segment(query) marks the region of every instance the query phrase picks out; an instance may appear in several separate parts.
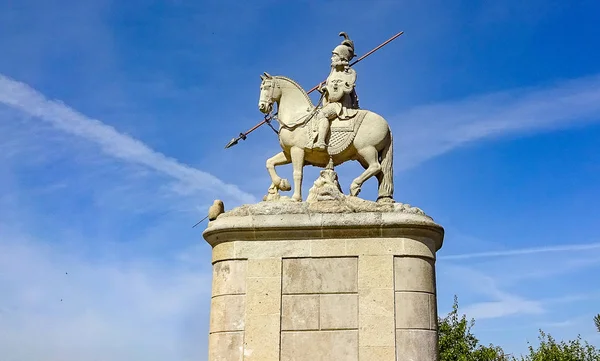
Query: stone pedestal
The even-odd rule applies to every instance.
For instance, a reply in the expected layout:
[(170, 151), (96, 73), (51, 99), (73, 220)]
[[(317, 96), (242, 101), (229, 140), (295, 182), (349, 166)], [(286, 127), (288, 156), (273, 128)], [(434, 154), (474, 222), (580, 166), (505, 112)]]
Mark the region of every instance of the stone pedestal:
[(304, 361), (431, 361), (438, 360), (437, 311), (435, 273), (435, 254), (441, 248), (444, 230), (418, 209), (400, 204), (380, 205), (367, 201), (349, 206), (343, 202), (301, 203), (263, 203), (241, 207), (221, 215), (204, 230), (204, 237), (213, 248), (213, 276), (209, 344), (209, 360)]

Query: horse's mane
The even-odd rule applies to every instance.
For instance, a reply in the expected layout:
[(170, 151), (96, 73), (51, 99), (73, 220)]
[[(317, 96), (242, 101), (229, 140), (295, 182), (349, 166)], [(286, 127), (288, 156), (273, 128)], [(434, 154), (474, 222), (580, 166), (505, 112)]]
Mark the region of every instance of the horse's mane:
[(315, 106), (305, 90), (295, 81), (287, 77), (283, 76), (273, 76), (273, 78), (283, 80), (289, 82), (299, 90), (305, 98), (308, 103), (309, 104), (313, 107)]

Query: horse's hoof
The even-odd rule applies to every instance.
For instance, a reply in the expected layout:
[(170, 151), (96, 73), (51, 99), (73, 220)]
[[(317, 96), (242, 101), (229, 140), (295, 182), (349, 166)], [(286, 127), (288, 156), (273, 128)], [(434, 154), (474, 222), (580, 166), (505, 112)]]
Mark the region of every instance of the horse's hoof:
[(291, 199), (294, 201), (298, 202), (302, 202), (302, 197), (298, 195), (293, 195)]
[(291, 186), (290, 182), (286, 179), (282, 179), (278, 187), (281, 191), (289, 191), (291, 190)]
[(360, 194), (361, 189), (360, 185), (356, 184), (357, 183), (352, 183), (350, 187), (350, 195), (353, 196), (358, 196), (359, 192)]

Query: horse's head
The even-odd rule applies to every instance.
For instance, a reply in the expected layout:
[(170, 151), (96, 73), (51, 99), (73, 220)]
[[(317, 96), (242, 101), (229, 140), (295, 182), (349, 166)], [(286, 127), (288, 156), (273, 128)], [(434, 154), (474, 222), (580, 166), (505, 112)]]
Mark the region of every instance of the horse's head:
[(273, 108), (273, 104), (280, 99), (282, 93), (281, 88), (274, 77), (265, 72), (261, 77), (260, 96), (258, 106), (260, 111), (265, 114), (269, 114)]

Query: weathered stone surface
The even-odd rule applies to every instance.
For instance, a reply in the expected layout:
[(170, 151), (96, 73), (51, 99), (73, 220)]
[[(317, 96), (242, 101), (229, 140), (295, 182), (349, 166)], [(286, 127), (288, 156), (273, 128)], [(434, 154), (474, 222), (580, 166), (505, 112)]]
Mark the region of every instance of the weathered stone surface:
[(396, 361), (396, 348), (392, 346), (366, 346), (364, 347), (359, 347), (359, 360), (362, 361), (364, 360), (369, 361)]
[(309, 203), (310, 202), (260, 202), (256, 204), (245, 205), (235, 208), (220, 215), (218, 219), (229, 217), (234, 217), (254, 215), (302, 214), (317, 213), (359, 213), (382, 212), (393, 212), (420, 215), (426, 217), (431, 220), (432, 218), (426, 215), (420, 208), (414, 207), (408, 204), (398, 203), (380, 203), (361, 199), (357, 197), (344, 197), (343, 201), (325, 201)]
[(395, 257), (394, 261), (395, 273), (395, 287), (396, 291), (416, 291), (432, 293), (436, 292), (434, 265), (433, 260), (417, 257)]
[(317, 240), (310, 240), (310, 257), (339, 257), (347, 255), (346, 246), (346, 239), (321, 239)]
[(393, 347), (395, 344), (395, 330), (394, 319), (393, 317), (359, 313), (359, 321), (360, 343), (360, 347), (370, 347), (374, 346), (381, 347)]
[[(437, 317), (435, 291), (435, 252), (442, 245), (443, 229), (425, 216), (400, 212), (333, 213), (314, 213), (307, 207), (307, 213), (235, 216), (219, 215), (206, 232), (205, 237), (213, 246), (213, 258), (226, 257), (225, 261), (214, 262), (213, 293), (224, 300), (213, 301), (211, 312), (211, 333), (210, 354), (220, 353), (217, 359), (272, 360), (358, 360), (393, 360), (398, 353), (398, 360), (435, 360)], [(243, 335), (242, 351), (230, 349), (238, 334)], [(231, 335), (218, 339), (212, 335)], [(432, 333), (413, 333), (417, 331), (427, 331)]]
[(324, 294), (320, 296), (320, 329), (323, 330), (350, 329), (356, 329), (358, 326), (358, 294)]
[[(371, 289), (375, 288), (382, 289), (388, 289), (393, 290), (394, 286), (394, 260), (392, 255), (359, 255), (359, 262), (358, 285), (359, 289)], [(357, 242), (349, 241), (349, 243), (355, 244)], [(369, 242), (364, 242), (366, 247)], [(362, 247), (354, 247), (358, 249)]]
[(309, 195), (307, 199), (307, 203), (326, 201), (333, 201), (342, 200), (344, 196), (338, 181), (337, 173), (331, 169), (321, 170), (319, 178), (314, 183), (313, 187), (309, 191)]
[(245, 295), (223, 295), (223, 296), (212, 297), (211, 303), (210, 326), (210, 332), (244, 331), (245, 314)]
[(360, 301), (359, 313), (362, 315), (370, 315), (386, 317), (393, 319), (395, 310), (394, 303), (394, 293), (393, 289), (378, 289), (375, 288), (371, 289), (359, 289)]
[(283, 294), (326, 293), (357, 292), (357, 257), (344, 257), (342, 258), (310, 258), (288, 259), (283, 260)]
[(279, 361), (280, 345), (280, 314), (270, 314), (268, 315), (247, 315), (246, 329), (244, 337), (243, 360), (251, 361)]
[(247, 277), (281, 277), (282, 259), (280, 258), (261, 258), (253, 259), (248, 259), (247, 273)]
[(289, 331), (318, 330), (319, 328), (319, 316), (320, 312), (319, 307), (319, 295), (282, 295), (282, 331)]
[[(403, 212), (384, 212), (380, 211), (364, 212), (333, 213), (313, 212), (301, 203), (290, 203), (287, 208), (271, 209), (273, 205), (282, 204), (265, 202), (264, 205), (247, 206), (252, 211), (227, 213), (220, 215), (217, 220), (210, 222), (203, 234), (206, 240), (214, 247), (222, 243), (234, 242), (233, 258), (252, 258), (281, 257), (288, 257), (273, 247), (283, 247), (288, 256), (300, 248), (305, 255), (310, 255), (310, 244), (302, 240), (336, 239), (357, 240), (372, 238), (373, 246), (363, 248), (361, 254), (379, 254), (379, 249), (384, 248), (389, 254), (402, 255), (413, 255), (413, 247), (419, 256), (430, 257), (442, 246), (443, 229), (428, 217), (420, 214)], [(350, 249), (361, 244), (347, 243), (348, 253), (355, 253)], [(271, 243), (268, 248), (262, 247), (265, 242), (293, 242), (285, 244)], [(372, 203), (378, 207), (383, 207), (387, 204)], [(400, 243), (396, 242), (400, 239), (406, 239)], [(321, 204), (327, 202), (318, 202), (314, 204)], [(304, 249), (302, 243), (307, 243)], [(405, 241), (411, 238), (411, 242)], [(382, 243), (378, 247), (376, 243)]]
[(281, 323), (281, 258), (265, 259), (248, 259), (246, 285), (246, 316), (244, 346), (244, 360), (269, 361), (279, 360), (279, 347)]
[(282, 332), (281, 345), (281, 361), (358, 361), (358, 331), (354, 330), (346, 330), (344, 331), (316, 331), (294, 332)]
[(435, 294), (430, 294), (429, 296), (430, 300), (430, 304), (432, 315), (429, 329), (432, 330), (438, 330), (438, 318), (437, 295)]
[(274, 241), (252, 242), (236, 242), (235, 255), (236, 257), (245, 258), (259, 258), (263, 259), (269, 257), (293, 257), (304, 256), (306, 257), (310, 255), (310, 243), (305, 241), (301, 241)]
[(234, 242), (223, 242), (225, 243), (220, 243), (214, 246), (212, 252), (212, 260), (213, 264), (219, 261), (230, 260), (234, 258)]
[(368, 352), (381, 352), (385, 348), (394, 347), (395, 341), (394, 308), (394, 288), (393, 255), (381, 255), (359, 255), (359, 270), (359, 345), (363, 353)]
[(243, 353), (243, 344), (244, 332), (229, 332), (227, 333), (214, 333), (209, 335), (209, 361), (242, 361)]
[(244, 294), (246, 291), (246, 281), (247, 261), (243, 260), (232, 260), (230, 261), (224, 261), (215, 263), (213, 267), (213, 275), (212, 292), (213, 296), (222, 295)]
[(439, 360), (438, 349), (438, 340), (437, 331), (429, 330), (396, 330), (397, 361), (435, 361)]
[(396, 327), (404, 329), (432, 329), (432, 318), (435, 317), (436, 311), (435, 312), (436, 304), (432, 302), (432, 294), (417, 292), (396, 292)]
[(246, 307), (246, 315), (258, 315), (279, 314), (280, 312), (281, 300), (281, 277), (249, 277), (247, 280)]
[[(435, 254), (437, 250), (435, 242), (431, 238), (425, 237), (413, 237), (411, 238), (403, 238), (403, 243), (404, 251), (401, 255), (408, 255), (416, 257), (420, 257), (432, 259), (435, 259)], [(385, 230), (381, 230), (384, 231), (385, 234)]]

